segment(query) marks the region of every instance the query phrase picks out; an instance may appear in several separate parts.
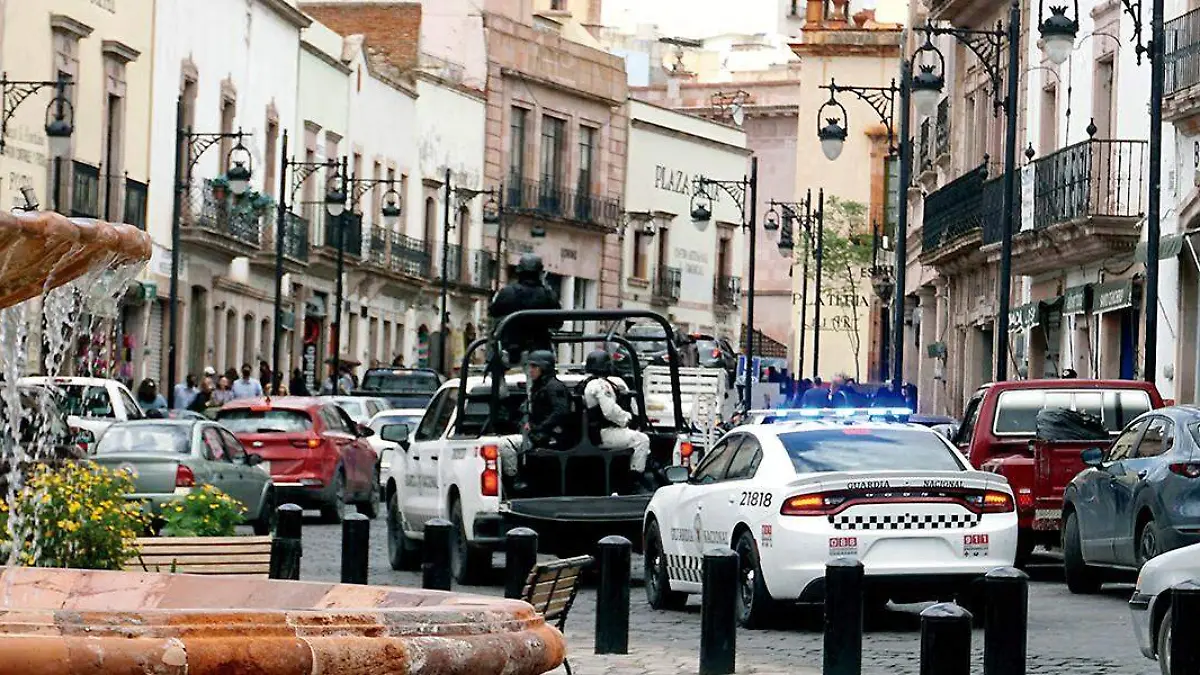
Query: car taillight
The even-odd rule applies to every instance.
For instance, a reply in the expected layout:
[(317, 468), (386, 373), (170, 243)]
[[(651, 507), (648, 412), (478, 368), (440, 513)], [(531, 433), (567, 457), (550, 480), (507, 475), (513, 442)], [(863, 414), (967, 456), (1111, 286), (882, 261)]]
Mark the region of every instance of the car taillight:
[(720, 349), (714, 348), (711, 353), (712, 358), (717, 358), (721, 357), (721, 353)]
[(826, 515), (837, 508), (847, 499), (843, 496), (826, 495), (818, 493), (793, 496), (784, 501), (780, 510), (780, 515), (803, 516), (809, 516)]
[(499, 490), (498, 456), (498, 446), (494, 445), (485, 445), (480, 448), (480, 457), (484, 460), (485, 466), (480, 478), (481, 482), (481, 492), (483, 496), (498, 496)]
[(1200, 478), (1200, 463), (1173, 463), (1168, 466), (1172, 472), (1178, 475), (1188, 478)]
[(1022, 510), (1031, 510), (1034, 506), (1034, 497), (1031, 490), (1028, 488), (1022, 488), (1018, 490), (1017, 501), (1018, 508)]
[(194, 473), (191, 468), (185, 465), (178, 465), (175, 477), (175, 487), (180, 488), (187, 488), (194, 487), (195, 483), (195, 478)]
[(316, 449), (321, 445), (321, 440), (318, 438), (308, 438), (306, 439), (292, 439), (291, 444), (295, 447), (299, 448)]
[[(1006, 513), (1014, 511), (1014, 502), (1012, 497), (1004, 492), (990, 490), (980, 493), (967, 494), (966, 501), (980, 513)], [(1027, 508), (1023, 499), (1028, 496), (1028, 507), (1031, 508), (1033, 504), (1032, 494), (1026, 489), (1021, 492), (1020, 500), (1023, 508)]]
[(694, 445), (689, 441), (683, 441), (680, 445), (680, 460), (682, 466), (691, 467), (691, 459), (694, 453)]

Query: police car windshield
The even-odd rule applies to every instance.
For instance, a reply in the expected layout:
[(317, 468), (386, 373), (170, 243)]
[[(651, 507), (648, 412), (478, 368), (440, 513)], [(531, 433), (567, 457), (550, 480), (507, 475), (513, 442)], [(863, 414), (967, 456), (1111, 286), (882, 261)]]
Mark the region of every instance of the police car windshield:
[(900, 470), (927, 471), (957, 471), (965, 468), (936, 434), (922, 430), (898, 428), (893, 429), (846, 426), (838, 428), (781, 433), (778, 437), (784, 446), (797, 474), (843, 471), (850, 472)]

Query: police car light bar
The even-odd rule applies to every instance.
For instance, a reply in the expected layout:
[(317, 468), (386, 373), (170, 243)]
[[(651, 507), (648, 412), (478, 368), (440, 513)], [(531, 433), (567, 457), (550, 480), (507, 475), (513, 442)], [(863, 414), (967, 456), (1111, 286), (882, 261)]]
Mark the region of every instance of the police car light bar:
[(763, 409), (750, 411), (750, 415), (760, 414), (776, 419), (802, 418), (819, 419), (860, 417), (864, 418), (893, 417), (906, 417), (915, 414), (911, 409), (883, 407), (879, 408), (805, 408), (783, 409)]

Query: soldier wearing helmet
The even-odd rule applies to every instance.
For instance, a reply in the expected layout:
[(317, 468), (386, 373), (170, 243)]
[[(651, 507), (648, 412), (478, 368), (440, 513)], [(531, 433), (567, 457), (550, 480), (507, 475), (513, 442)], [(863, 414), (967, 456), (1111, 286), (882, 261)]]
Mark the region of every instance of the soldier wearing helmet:
[[(559, 300), (555, 294), (543, 281), (544, 268), (540, 257), (533, 254), (524, 254), (516, 267), (516, 278), (497, 293), (489, 308), (489, 315), (495, 323), (512, 313), (524, 310), (554, 310), (561, 309)], [(518, 363), (522, 354), (535, 350), (552, 350), (551, 332), (562, 327), (562, 320), (547, 321), (524, 321), (517, 325), (509, 325), (500, 339), (511, 363)]]
[[(502, 473), (515, 492), (522, 492), (526, 486), (519, 479), (519, 449), (525, 447), (548, 448), (565, 448), (574, 440), (569, 438), (571, 399), (567, 386), (556, 377), (554, 354), (547, 350), (535, 350), (528, 354), (529, 407), (524, 427), (525, 433), (505, 437), (499, 445)], [(528, 447), (524, 442), (528, 438)]]
[(628, 411), (620, 407), (617, 396), (617, 387), (609, 377), (613, 372), (611, 358), (607, 351), (599, 349), (589, 353), (585, 363), (585, 369), (589, 376), (583, 383), (583, 396), (586, 413), (589, 439), (600, 448), (616, 450), (632, 449), (630, 468), (636, 486), (648, 492), (653, 492), (655, 484), (652, 476), (646, 473), (646, 467), (650, 452), (650, 440), (647, 434), (629, 428), (635, 417)]

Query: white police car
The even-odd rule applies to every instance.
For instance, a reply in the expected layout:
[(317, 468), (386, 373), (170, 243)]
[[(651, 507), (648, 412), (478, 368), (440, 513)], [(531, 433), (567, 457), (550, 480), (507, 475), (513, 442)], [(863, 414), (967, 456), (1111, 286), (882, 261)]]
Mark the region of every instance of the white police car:
[(740, 426), (725, 434), (690, 475), (682, 466), (667, 470), (673, 484), (659, 489), (648, 506), (644, 524), (645, 584), (648, 601), (655, 609), (682, 607), (689, 593), (700, 593), (702, 558), (705, 551), (730, 546), (740, 557), (739, 623), (747, 627), (759, 626), (777, 601), (817, 602), (823, 600), (825, 564), (836, 557), (855, 557), (864, 564), (869, 604), (943, 599), (966, 591), (971, 583), (993, 568), (1012, 565), (1016, 554), (1017, 521), (1013, 493), (1004, 476), (973, 470), (966, 459), (941, 435), (925, 427), (900, 421), (907, 411), (859, 409), (820, 410), (802, 409), (757, 417), (760, 423)]

